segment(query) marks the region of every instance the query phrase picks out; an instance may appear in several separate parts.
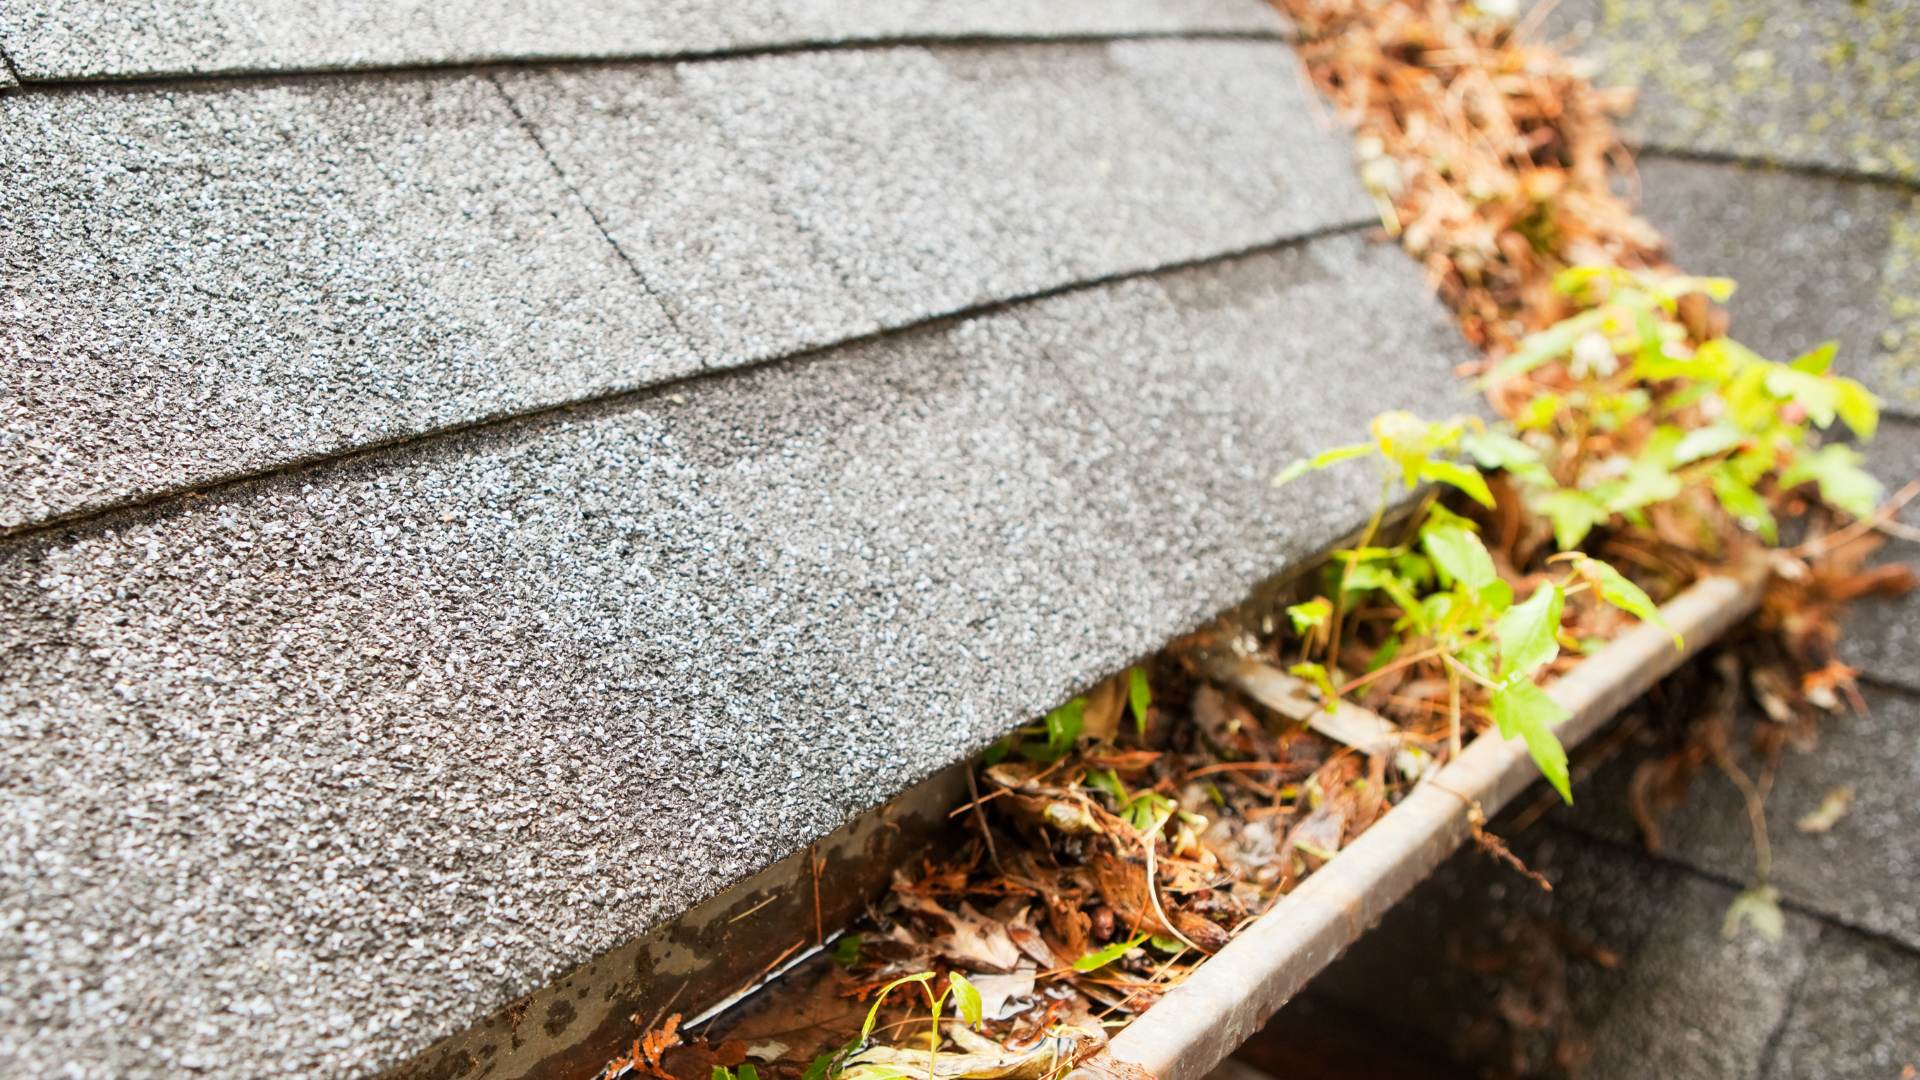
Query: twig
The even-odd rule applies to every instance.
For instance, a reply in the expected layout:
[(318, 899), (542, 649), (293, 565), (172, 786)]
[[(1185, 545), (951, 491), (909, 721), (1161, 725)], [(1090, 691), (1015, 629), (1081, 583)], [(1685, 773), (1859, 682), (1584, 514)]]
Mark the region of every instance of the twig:
[(972, 809), (991, 862), (995, 869), (1003, 878), (1007, 873), (998, 858), (993, 839), (981, 805), (982, 802), (973, 769), (970, 764), (965, 771), (971, 800), (970, 805)]

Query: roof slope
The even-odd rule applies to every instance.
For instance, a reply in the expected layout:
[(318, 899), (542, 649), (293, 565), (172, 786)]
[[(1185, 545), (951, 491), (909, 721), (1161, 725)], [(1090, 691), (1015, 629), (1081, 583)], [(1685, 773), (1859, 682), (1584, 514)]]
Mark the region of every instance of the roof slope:
[(26, 80), (62, 80), (171, 75), (424, 66), (504, 60), (673, 56), (904, 38), (1030, 37), (1201, 32), (1275, 34), (1282, 26), (1275, 12), (1256, 0), (994, 0), (954, 4), (943, 0), (737, 0), (721, 5), (689, 0), (558, 0), (356, 0), (290, 5), (278, 0), (46, 0), (0, 8), (0, 43)]
[[(1278, 43), (1149, 41), (1067, 46), (840, 51), (694, 63), (475, 74), (296, 79), (24, 93), (0, 97), (0, 155), (17, 166), (0, 199), (0, 338), (16, 358), (0, 449), (0, 531), (417, 434), (758, 361), (1049, 288), (1214, 255), (1365, 220), (1370, 212), (1336, 139), (1315, 129), (1288, 51)], [(1209, 85), (1178, 85), (1199, 70)]]
[[(1276, 42), (1168, 40), (903, 46), (613, 65), (22, 88), (0, 95), (0, 144), (17, 168), (0, 187), (0, 646), (0, 967), (0, 1057), (31, 1075), (359, 1076), (394, 1063), (809, 842), (1202, 619), (1360, 523), (1372, 488), (1323, 475), (1276, 493), (1265, 480), (1284, 460), (1347, 438), (1380, 408), (1466, 408), (1450, 369), (1463, 347), (1409, 261), (1354, 234), (1368, 212), (1342, 144), (1316, 128), (1287, 51)], [(145, 33), (191, 37), (163, 2)], [(1010, 4), (977, 9), (1052, 18), (1059, 8)], [(1111, 12), (1214, 10), (1130, 3)]]

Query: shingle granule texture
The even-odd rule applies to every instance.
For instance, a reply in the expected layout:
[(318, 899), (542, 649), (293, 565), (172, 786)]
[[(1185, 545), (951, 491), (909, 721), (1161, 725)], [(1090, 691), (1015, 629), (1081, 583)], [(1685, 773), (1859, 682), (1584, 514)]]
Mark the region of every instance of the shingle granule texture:
[(168, 89), (22, 93), (0, 98), (0, 157), (9, 163), (0, 211), (0, 528), (491, 415), (695, 371), (700, 363), (598, 232), (487, 78), (374, 78)]
[(227, 82), (191, 88), (24, 93), (0, 99), (0, 156), (16, 166), (0, 201), (0, 531), (442, 428), (642, 387), (697, 371), (774, 357), (990, 302), (1253, 247), (1365, 220), (1370, 212), (1339, 140), (1316, 129), (1289, 51), (1270, 43), (1159, 41), (979, 49), (892, 48), (704, 62), (503, 73), (503, 91), (476, 75)]
[[(1920, 788), (1920, 755), (1915, 755), (1913, 734), (1920, 719), (1920, 700), (1902, 691), (1869, 687), (1863, 692), (1868, 712), (1823, 723), (1817, 748), (1810, 752), (1790, 751), (1783, 757), (1768, 800), (1773, 866), (1772, 882), (1788, 901), (1825, 917), (1920, 948), (1920, 895), (1910, 885), (1920, 878), (1920, 808), (1911, 794)], [(1753, 868), (1752, 839), (1739, 793), (1723, 776), (1705, 773), (1692, 783), (1685, 812), (1672, 814), (1661, 822), (1663, 855), (1723, 880), (1748, 880)], [(1567, 819), (1586, 831), (1632, 845), (1640, 841), (1627, 796), (1636, 756), (1623, 756), (1597, 772), (1589, 792), (1567, 810)], [(1827, 833), (1800, 832), (1792, 823), (1821, 804), (1827, 793), (1844, 784), (1854, 785), (1857, 794), (1849, 812)], [(1760, 766), (1743, 744), (1736, 755), (1743, 766), (1756, 771)]]
[(338, 0), (323, 4), (262, 0), (47, 0), (0, 7), (0, 39), (27, 80), (428, 65), (516, 59), (663, 56), (907, 37), (1037, 37), (1184, 32), (1279, 33), (1283, 23), (1263, 0), (861, 0), (742, 0), (721, 4), (684, 0)]
[(1372, 484), (1329, 473), (1276, 493), (1267, 473), (1388, 407), (1469, 408), (1450, 371), (1464, 348), (1404, 257), (1344, 236), (1235, 263), (1064, 295), (635, 398), (273, 476), (169, 507), (15, 539), (0, 549), (0, 793), (1, 1058), (28, 1076), (349, 1076), (387, 1065), (821, 835), (1241, 596), (1257, 579), (1326, 545), (1365, 517)]
[[(1130, 42), (1121, 44), (800, 54), (662, 68), (572, 68), (504, 74), (502, 85), (612, 237), (659, 291), (703, 354), (721, 363), (776, 354), (1001, 298), (1240, 249), (1368, 218), (1372, 210), (1354, 178), (1344, 142), (1316, 128), (1293, 54), (1278, 43)], [(1213, 167), (1230, 154), (1258, 160), (1258, 181)], [(1208, 93), (1182, 92), (1183, 84), (1210, 70)]]
[(1737, 5), (1711, 0), (1568, 0), (1555, 6), (1544, 25), (1543, 39), (1571, 41), (1571, 51), (1600, 62), (1602, 83), (1637, 86), (1640, 98), (1627, 126), (1630, 134), (1651, 147), (1920, 181), (1920, 33), (1920, 0), (1811, 0), (1753, 0)]
[(1844, 931), (1829, 929), (1813, 952), (1790, 1019), (1779, 1037), (1764, 1080), (1851, 1080), (1858, 1077), (1899, 1076), (1908, 1068), (1920, 1064), (1920, 955)]

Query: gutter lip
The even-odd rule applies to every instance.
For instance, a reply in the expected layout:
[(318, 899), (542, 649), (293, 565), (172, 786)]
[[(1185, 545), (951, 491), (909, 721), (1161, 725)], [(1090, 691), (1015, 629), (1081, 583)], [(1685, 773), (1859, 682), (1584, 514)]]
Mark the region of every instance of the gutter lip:
[[(1120, 1033), (1100, 1056), (1072, 1072), (1068, 1080), (1107, 1080), (1124, 1072), (1101, 1068), (1105, 1058), (1141, 1068), (1158, 1080), (1201, 1080), (1468, 838), (1473, 809), (1489, 817), (1538, 779), (1523, 742), (1489, 731), (1476, 738), (1458, 758), (1422, 780), (1405, 799)], [(1759, 606), (1768, 577), (1763, 559), (1755, 559), (1724, 574), (1704, 577), (1659, 610), (1684, 643), (1677, 650), (1668, 631), (1648, 623), (1636, 625), (1546, 688), (1548, 695), (1571, 714), (1556, 730), (1565, 746), (1578, 746), (1662, 678), (1720, 638)]]

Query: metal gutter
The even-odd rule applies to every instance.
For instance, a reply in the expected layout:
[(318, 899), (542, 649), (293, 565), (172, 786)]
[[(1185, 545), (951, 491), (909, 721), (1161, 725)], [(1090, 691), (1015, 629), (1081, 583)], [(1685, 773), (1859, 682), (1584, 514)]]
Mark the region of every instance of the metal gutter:
[[(1199, 1080), (1249, 1038), (1277, 1010), (1471, 835), (1470, 814), (1476, 809), (1487, 818), (1539, 778), (1522, 742), (1489, 732), (1476, 739), (1457, 759), (1434, 773), (1374, 825), (1118, 1035), (1102, 1056), (1142, 1068), (1159, 1080)], [(1659, 680), (1755, 610), (1764, 592), (1766, 570), (1758, 564), (1700, 581), (1661, 609), (1668, 624), (1685, 640), (1679, 650), (1666, 630), (1647, 624), (1636, 626), (1552, 684), (1546, 692), (1571, 714), (1557, 731), (1567, 747), (1578, 745)], [(1071, 1080), (1109, 1080), (1115, 1074), (1098, 1058), (1073, 1072)]]

